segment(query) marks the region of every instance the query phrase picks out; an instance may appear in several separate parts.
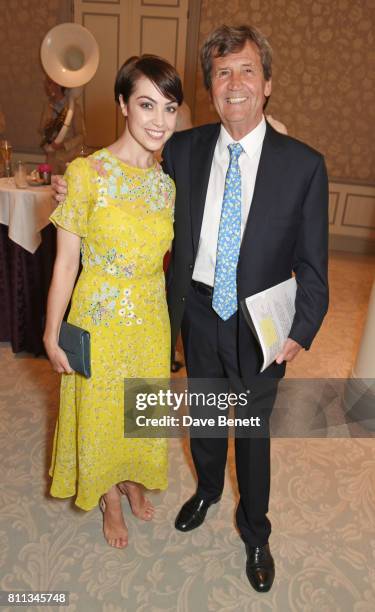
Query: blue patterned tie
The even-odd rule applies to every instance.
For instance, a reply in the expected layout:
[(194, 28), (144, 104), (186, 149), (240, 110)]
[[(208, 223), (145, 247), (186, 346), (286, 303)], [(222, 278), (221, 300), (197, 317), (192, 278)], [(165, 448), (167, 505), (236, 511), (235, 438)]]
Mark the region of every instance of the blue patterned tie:
[(241, 239), (241, 176), (239, 164), (239, 157), (243, 151), (241, 144), (233, 143), (228, 146), (230, 154), (230, 161), (226, 176), (220, 223), (218, 237), (214, 287), (212, 306), (222, 320), (227, 321), (238, 309), (237, 297), (237, 285), (236, 278)]

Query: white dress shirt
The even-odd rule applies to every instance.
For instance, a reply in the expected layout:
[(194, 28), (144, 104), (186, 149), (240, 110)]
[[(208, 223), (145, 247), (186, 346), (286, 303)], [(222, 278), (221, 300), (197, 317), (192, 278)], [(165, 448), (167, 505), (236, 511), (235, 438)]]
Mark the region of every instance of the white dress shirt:
[[(214, 286), (214, 281), (218, 235), (224, 191), (226, 174), (228, 169), (230, 157), (228, 145), (234, 142), (233, 139), (222, 125), (216, 145), (212, 162), (206, 198), (198, 249), (192, 279), (210, 286)], [(239, 141), (245, 151), (239, 156), (239, 163), (241, 174), (241, 193), (242, 197), (241, 214), (241, 239), (245, 228), (253, 196), (256, 177), (264, 138), (266, 130), (266, 124), (264, 116), (259, 124), (249, 133)]]

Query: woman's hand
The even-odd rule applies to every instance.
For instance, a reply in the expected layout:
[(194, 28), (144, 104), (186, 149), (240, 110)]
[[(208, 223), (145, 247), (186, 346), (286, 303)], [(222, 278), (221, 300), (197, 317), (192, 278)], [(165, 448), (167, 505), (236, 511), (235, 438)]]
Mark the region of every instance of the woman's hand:
[(46, 351), (54, 371), (61, 373), (72, 374), (74, 371), (70, 366), (65, 352), (59, 347), (57, 342), (46, 337), (44, 337), (43, 340)]

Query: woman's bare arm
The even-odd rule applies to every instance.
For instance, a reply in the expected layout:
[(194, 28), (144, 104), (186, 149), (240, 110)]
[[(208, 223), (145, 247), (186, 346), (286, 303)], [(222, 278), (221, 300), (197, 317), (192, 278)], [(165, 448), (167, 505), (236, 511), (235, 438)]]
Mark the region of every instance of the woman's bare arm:
[(52, 280), (48, 295), (47, 310), (47, 318), (45, 330), (43, 338), (45, 348), (54, 370), (60, 373), (64, 372), (69, 373), (73, 373), (65, 353), (58, 345), (58, 340), (61, 323), (71, 296), (79, 268), (80, 254), (80, 237), (59, 227), (57, 233), (57, 254), (54, 267)]

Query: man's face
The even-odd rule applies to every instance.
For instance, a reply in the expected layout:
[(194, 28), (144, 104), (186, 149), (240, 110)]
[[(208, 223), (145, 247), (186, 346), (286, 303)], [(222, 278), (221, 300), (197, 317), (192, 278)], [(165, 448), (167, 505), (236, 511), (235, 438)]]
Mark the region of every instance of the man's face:
[(242, 50), (222, 57), (213, 58), (212, 73), (211, 95), (213, 103), (222, 123), (226, 129), (237, 141), (255, 128), (262, 118), (265, 97), (269, 96), (271, 92), (271, 80), (265, 81), (259, 53), (255, 43), (247, 41)]

